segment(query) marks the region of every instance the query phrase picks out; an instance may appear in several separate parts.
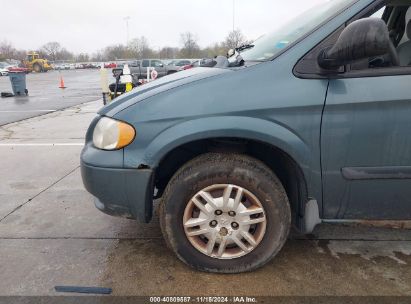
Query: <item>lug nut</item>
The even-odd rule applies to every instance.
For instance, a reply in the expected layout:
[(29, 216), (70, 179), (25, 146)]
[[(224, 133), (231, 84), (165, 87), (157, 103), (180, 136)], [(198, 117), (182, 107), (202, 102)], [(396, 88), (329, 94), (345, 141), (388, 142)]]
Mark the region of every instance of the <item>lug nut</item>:
[(214, 228), (215, 227), (217, 226), (217, 222), (218, 221), (214, 220), (210, 222), (210, 226)]
[(239, 224), (236, 222), (232, 222), (231, 225), (233, 229), (238, 229), (239, 228)]
[(230, 211), (228, 212), (229, 216), (234, 217), (236, 216), (236, 213), (234, 211)]
[(221, 210), (216, 210), (215, 213), (215, 215), (219, 216), (220, 215), (223, 213)]

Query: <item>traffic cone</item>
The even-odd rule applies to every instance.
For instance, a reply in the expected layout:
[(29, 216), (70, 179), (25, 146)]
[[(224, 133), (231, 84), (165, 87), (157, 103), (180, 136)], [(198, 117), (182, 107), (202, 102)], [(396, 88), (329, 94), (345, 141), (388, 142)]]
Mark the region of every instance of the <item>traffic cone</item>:
[(64, 82), (62, 75), (60, 78), (60, 84), (59, 88), (64, 89), (66, 88)]

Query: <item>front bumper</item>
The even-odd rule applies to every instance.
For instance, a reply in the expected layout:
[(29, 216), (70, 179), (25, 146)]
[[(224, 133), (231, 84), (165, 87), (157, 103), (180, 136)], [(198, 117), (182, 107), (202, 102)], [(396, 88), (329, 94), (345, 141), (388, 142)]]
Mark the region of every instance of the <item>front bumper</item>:
[(140, 220), (147, 223), (151, 220), (153, 205), (152, 201), (153, 197), (153, 171), (149, 169), (128, 169), (106, 168), (89, 165), (81, 161), (81, 171), (83, 182), (85, 187), (96, 199), (95, 204), (98, 209), (107, 214)]

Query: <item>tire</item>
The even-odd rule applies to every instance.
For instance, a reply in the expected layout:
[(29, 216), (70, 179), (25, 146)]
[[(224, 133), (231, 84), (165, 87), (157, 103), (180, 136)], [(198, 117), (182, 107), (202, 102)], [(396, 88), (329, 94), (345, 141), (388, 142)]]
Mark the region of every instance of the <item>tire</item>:
[(37, 64), (34, 64), (33, 66), (33, 70), (37, 73), (38, 73), (42, 72), (42, 68), (41, 65)]
[[(261, 161), (245, 155), (226, 153), (208, 153), (200, 156), (190, 161), (178, 170), (165, 189), (160, 207), (160, 222), (163, 235), (168, 247), (172, 249), (179, 259), (188, 265), (201, 271), (221, 273), (237, 273), (255, 270), (270, 261), (280, 250), (283, 246), (289, 233), (291, 222), (291, 212), (287, 196), (281, 183), (274, 173)], [(221, 238), (219, 243), (211, 244), (211, 256), (201, 250), (201, 242), (207, 242), (203, 245), (208, 247), (209, 236), (190, 237), (185, 233), (190, 229), (202, 230), (200, 226), (193, 228), (187, 228), (188, 222), (200, 218), (191, 218), (187, 221), (187, 214), (193, 217), (200, 209), (190, 207), (194, 201), (193, 197), (210, 189), (221, 192), (218, 187), (234, 189), (232, 185), (238, 189), (243, 189), (243, 196), (247, 196), (244, 203), (240, 203), (242, 209), (247, 202), (249, 197), (263, 208), (264, 213), (257, 215), (265, 221), (250, 227), (249, 233), (254, 229), (253, 240), (258, 240), (256, 235), (259, 230), (259, 242), (250, 252), (237, 253), (231, 257), (228, 252), (228, 257), (220, 254), (221, 240), (226, 237), (235, 237), (233, 229), (227, 234), (229, 227), (225, 231), (219, 230), (220, 225), (229, 225), (234, 228), (233, 223), (227, 224), (227, 219), (231, 221), (228, 215), (229, 206), (224, 212), (225, 219), (218, 219), (218, 225), (216, 235)], [(224, 249), (228, 251), (241, 252), (241, 248), (235, 244), (231, 244)], [(231, 203), (238, 190), (231, 196), (232, 190), (229, 190)], [(251, 242), (249, 243), (243, 238), (242, 243), (252, 247)], [(240, 229), (248, 229), (243, 227), (240, 221)], [(217, 214), (217, 211), (208, 215)], [(263, 230), (260, 225), (265, 225)], [(219, 199), (223, 201), (224, 206), (224, 198)], [(190, 210), (195, 210), (192, 214)], [(210, 222), (210, 227), (214, 223)]]

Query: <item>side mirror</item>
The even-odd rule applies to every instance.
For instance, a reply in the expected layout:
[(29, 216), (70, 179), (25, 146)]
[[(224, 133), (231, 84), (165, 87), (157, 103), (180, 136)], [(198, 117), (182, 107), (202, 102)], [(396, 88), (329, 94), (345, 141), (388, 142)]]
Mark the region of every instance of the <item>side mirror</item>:
[(325, 69), (335, 69), (358, 60), (384, 55), (390, 52), (390, 47), (391, 43), (387, 26), (383, 20), (378, 18), (364, 18), (356, 21), (347, 26), (343, 31), (334, 46), (332, 46), (321, 51), (318, 58), (318, 64)]

